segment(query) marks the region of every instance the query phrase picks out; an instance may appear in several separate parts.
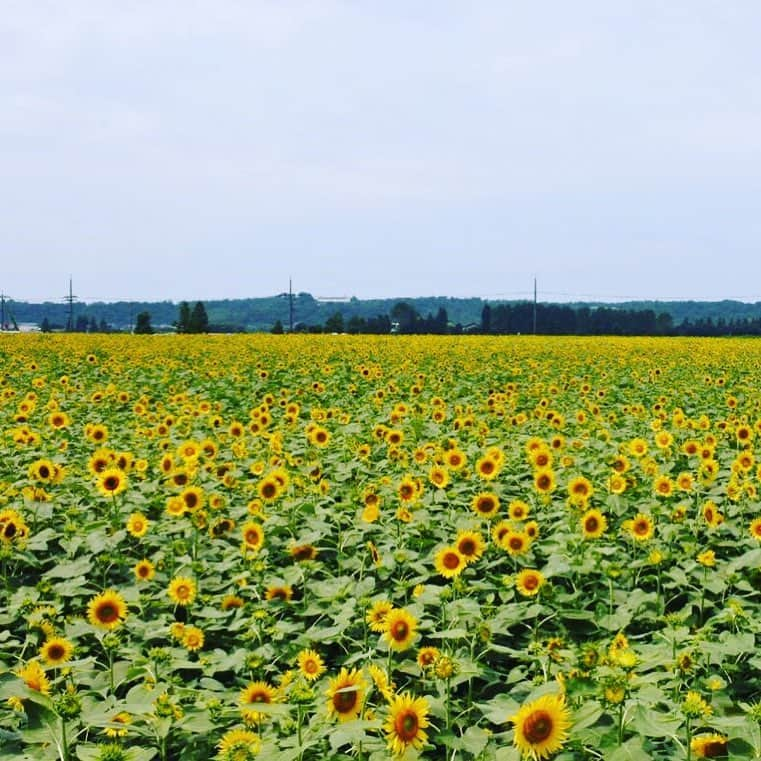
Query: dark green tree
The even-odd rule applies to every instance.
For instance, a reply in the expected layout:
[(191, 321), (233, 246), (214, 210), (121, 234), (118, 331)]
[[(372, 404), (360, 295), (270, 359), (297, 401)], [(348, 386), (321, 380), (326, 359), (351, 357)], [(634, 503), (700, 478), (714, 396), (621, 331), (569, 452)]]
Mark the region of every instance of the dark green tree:
[(151, 324), (151, 317), (149, 312), (143, 311), (138, 314), (136, 318), (136, 325), (134, 331), (135, 334), (153, 334), (154, 330)]
[(325, 323), (325, 333), (344, 333), (344, 322), (342, 314), (340, 312), (336, 312), (328, 318)]
[(189, 303), (183, 300), (179, 306), (179, 314), (176, 326), (177, 333), (186, 333), (190, 332), (190, 319), (191, 315)]
[(194, 306), (190, 315), (189, 328), (187, 332), (194, 333), (203, 333), (208, 332), (209, 322), (206, 310), (204, 304), (198, 300)]
[(40, 328), (41, 332), (46, 333), (52, 332), (51, 331), (51, 325), (46, 315), (42, 321)]
[(278, 319), (273, 326), (271, 330), (271, 334), (283, 334), (284, 330), (282, 322)]

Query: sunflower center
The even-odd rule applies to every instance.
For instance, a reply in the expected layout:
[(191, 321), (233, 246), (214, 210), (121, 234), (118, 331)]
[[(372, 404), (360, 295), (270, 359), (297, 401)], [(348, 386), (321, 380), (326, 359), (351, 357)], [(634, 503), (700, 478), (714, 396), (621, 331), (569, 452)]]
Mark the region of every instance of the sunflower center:
[(550, 737), (553, 731), (553, 722), (552, 718), (548, 712), (541, 710), (533, 713), (524, 721), (523, 732), (525, 737), (528, 742), (536, 744), (545, 740)]
[(459, 549), (462, 554), (468, 557), (475, 554), (476, 549), (475, 542), (470, 539), (465, 539), (460, 542)]
[(54, 661), (59, 660), (63, 658), (65, 653), (64, 649), (60, 644), (55, 644), (49, 646), (47, 653), (49, 659)]
[(390, 631), (392, 638), (397, 641), (403, 641), (407, 636), (409, 632), (408, 624), (404, 621), (396, 621)]
[(492, 511), (494, 507), (493, 501), (489, 499), (481, 499), (478, 503), (478, 511), (484, 513), (488, 513)]
[(357, 701), (357, 691), (347, 691), (345, 692), (337, 692), (332, 699), (333, 705), (336, 711), (341, 714), (348, 713), (354, 709)]
[(113, 491), (117, 489), (119, 484), (119, 479), (115, 476), (110, 476), (105, 479), (104, 484), (105, 489), (109, 491)]
[(398, 736), (403, 741), (408, 742), (414, 739), (417, 735), (419, 724), (417, 715), (412, 711), (406, 711), (398, 715), (395, 722), (395, 729)]
[(111, 602), (105, 602), (100, 605), (97, 612), (97, 616), (98, 620), (104, 623), (111, 623), (115, 621), (119, 618), (119, 611)]
[(592, 516), (587, 519), (586, 524), (586, 528), (587, 532), (592, 533), (598, 530), (599, 524), (597, 517)]
[(535, 590), (538, 586), (538, 578), (533, 575), (528, 575), (523, 581), (523, 586), (528, 590)]
[(454, 552), (449, 552), (444, 555), (443, 562), (444, 567), (450, 570), (453, 570), (459, 567), (460, 563), (458, 556)]

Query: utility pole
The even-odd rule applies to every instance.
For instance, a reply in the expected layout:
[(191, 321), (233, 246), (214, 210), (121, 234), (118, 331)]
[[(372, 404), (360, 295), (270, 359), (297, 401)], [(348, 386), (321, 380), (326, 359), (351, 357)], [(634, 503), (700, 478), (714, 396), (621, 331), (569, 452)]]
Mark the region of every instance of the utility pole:
[(72, 286), (72, 279), (70, 276), (70, 281), (69, 294), (63, 298), (69, 304), (69, 314), (67, 326), (67, 331), (71, 332), (74, 330), (73, 311), (73, 306), (74, 302), (77, 297), (73, 295)]
[(537, 281), (535, 276), (534, 280), (533, 307), (533, 334), (536, 335), (537, 329)]
[(292, 280), (293, 279), (289, 278), (289, 332), (293, 334), (293, 301)]
[(4, 331), (6, 323), (5, 318), (5, 298), (4, 293), (0, 293), (0, 331)]

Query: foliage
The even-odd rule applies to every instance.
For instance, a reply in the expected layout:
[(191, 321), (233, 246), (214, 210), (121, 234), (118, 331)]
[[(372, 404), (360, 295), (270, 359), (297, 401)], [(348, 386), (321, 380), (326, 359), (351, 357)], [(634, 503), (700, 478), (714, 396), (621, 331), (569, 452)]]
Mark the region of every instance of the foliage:
[(163, 759), (331, 759), (442, 758), (517, 761), (521, 755), (570, 761), (594, 759), (758, 758), (761, 753), (761, 682), (758, 660), (761, 506), (755, 444), (761, 430), (757, 381), (761, 352), (755, 341), (501, 337), (263, 335), (252, 337), (183, 336), (13, 335), (0, 343), (0, 575), (0, 759)]

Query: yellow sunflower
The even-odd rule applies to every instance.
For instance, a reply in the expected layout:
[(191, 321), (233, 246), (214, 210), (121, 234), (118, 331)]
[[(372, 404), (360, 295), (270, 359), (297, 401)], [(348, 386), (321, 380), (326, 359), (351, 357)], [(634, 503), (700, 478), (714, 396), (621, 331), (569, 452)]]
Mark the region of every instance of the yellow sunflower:
[(248, 684), (239, 695), (239, 702), (243, 719), (246, 724), (253, 724), (260, 723), (266, 719), (266, 714), (249, 707), (253, 704), (262, 703), (269, 704), (277, 701), (277, 692), (275, 688), (266, 681), (257, 681)]
[(191, 604), (195, 599), (197, 592), (197, 588), (195, 582), (189, 577), (179, 576), (172, 579), (167, 590), (167, 594), (175, 604), (183, 607)]
[(52, 636), (47, 639), (40, 648), (39, 655), (47, 665), (56, 667), (61, 665), (70, 660), (74, 650), (73, 644), (64, 637)]
[(138, 561), (132, 569), (137, 581), (150, 581), (155, 575), (155, 566), (150, 560), (145, 559)]
[(458, 533), (455, 542), (455, 547), (460, 554), (468, 564), (475, 562), (482, 556), (486, 548), (486, 545), (482, 536), (479, 532), (469, 531), (463, 530)]
[(514, 725), (514, 744), (523, 755), (537, 761), (548, 758), (553, 754), (562, 749), (564, 743), (568, 738), (568, 730), (571, 725), (569, 708), (567, 708), (564, 695), (553, 694), (543, 696), (522, 706), (510, 720)]
[(46, 675), (44, 670), (38, 660), (32, 660), (15, 672), (16, 675), (23, 680), (27, 687), (45, 695), (50, 694), (50, 682)]
[(394, 697), (390, 702), (388, 716), (383, 726), (387, 739), (387, 746), (394, 756), (402, 755), (410, 746), (419, 751), (427, 741), (427, 735), (424, 730), (429, 726), (428, 718), (429, 704), (425, 698), (417, 698), (409, 693), (403, 693)]
[(654, 535), (654, 521), (650, 516), (639, 512), (634, 519), (624, 522), (624, 527), (635, 541), (642, 542), (649, 540)]
[(127, 487), (127, 477), (124, 472), (117, 468), (109, 467), (100, 473), (97, 486), (99, 491), (105, 496), (112, 497), (124, 491)]
[(217, 746), (218, 750), (216, 757), (218, 761), (254, 761), (255, 757), (259, 754), (261, 743), (257, 734), (249, 730), (241, 729), (232, 729), (225, 733)]
[(466, 566), (467, 562), (465, 558), (456, 547), (444, 547), (437, 552), (434, 557), (434, 564), (437, 572), (445, 578), (449, 579), (459, 576)]
[(533, 569), (523, 569), (517, 575), (515, 581), (516, 588), (521, 595), (529, 597), (537, 595), (546, 581), (544, 576), (540, 571)]
[(342, 668), (338, 676), (331, 678), (326, 693), (328, 700), (327, 706), (329, 715), (337, 717), (341, 722), (356, 719), (361, 711), (366, 685), (361, 672), (356, 669), (348, 672), (346, 668)]
[(122, 596), (116, 591), (109, 589), (98, 595), (91, 600), (88, 605), (88, 619), (93, 626), (108, 630), (113, 630), (122, 624), (126, 618), (127, 614), (127, 606)]
[(402, 608), (394, 608), (387, 615), (385, 621), (384, 636), (390, 648), (397, 651), (404, 651), (410, 647), (415, 637), (417, 628), (417, 620), (409, 612)]
[(127, 520), (126, 526), (128, 533), (134, 537), (139, 538), (143, 537), (148, 531), (150, 524), (146, 516), (141, 513), (132, 513)]
[(471, 504), (473, 511), (482, 518), (491, 518), (498, 512), (500, 505), (500, 501), (498, 496), (491, 492), (481, 492), (474, 497)]
[(249, 551), (258, 551), (262, 546), (264, 542), (264, 532), (261, 525), (250, 520), (241, 527), (241, 531), (243, 539), (243, 549)]
[(393, 608), (393, 604), (387, 600), (383, 599), (375, 602), (366, 615), (366, 620), (372, 631), (380, 633), (386, 630), (386, 620), (388, 615)]
[(310, 681), (316, 680), (325, 670), (325, 665), (320, 655), (315, 650), (302, 650), (298, 655), (298, 663), (299, 669), (304, 678)]
[(691, 745), (691, 749), (697, 758), (723, 758), (727, 756), (728, 752), (728, 738), (723, 735), (714, 733), (708, 734), (701, 734), (692, 738)]
[(607, 519), (598, 509), (590, 509), (585, 512), (580, 521), (583, 537), (586, 539), (596, 539), (601, 537), (607, 529)]

